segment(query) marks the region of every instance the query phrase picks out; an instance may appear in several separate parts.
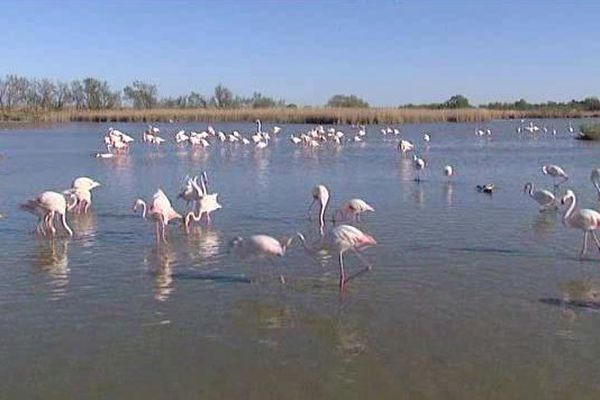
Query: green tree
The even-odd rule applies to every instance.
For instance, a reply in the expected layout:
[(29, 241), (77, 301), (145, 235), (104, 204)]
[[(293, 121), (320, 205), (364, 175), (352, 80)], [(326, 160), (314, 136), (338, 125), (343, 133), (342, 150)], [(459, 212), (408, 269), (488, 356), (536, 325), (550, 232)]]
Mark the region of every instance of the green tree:
[(461, 95), (454, 95), (448, 100), (444, 103), (442, 104), (442, 108), (470, 108), (471, 106), (469, 103), (469, 101), (465, 96)]
[(157, 89), (156, 85), (151, 84), (136, 80), (132, 84), (131, 86), (127, 86), (123, 89), (123, 93), (126, 100), (130, 101), (135, 108), (142, 108), (147, 109), (155, 107), (157, 103)]
[(214, 95), (212, 99), (212, 103), (219, 108), (229, 108), (233, 107), (234, 103), (234, 97), (232, 92), (227, 88), (221, 84), (220, 84), (215, 87), (214, 91)]
[(332, 96), (327, 103), (327, 107), (346, 108), (368, 108), (369, 104), (362, 99), (354, 95), (343, 95), (340, 94)]

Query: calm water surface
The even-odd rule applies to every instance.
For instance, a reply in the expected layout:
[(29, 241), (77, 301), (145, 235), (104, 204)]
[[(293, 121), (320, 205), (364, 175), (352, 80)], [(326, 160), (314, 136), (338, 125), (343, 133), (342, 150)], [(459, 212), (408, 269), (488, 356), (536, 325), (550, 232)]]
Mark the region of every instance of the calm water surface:
[[(543, 121), (558, 130), (558, 136), (523, 137), (515, 134), (516, 121), (491, 122), (492, 139), (475, 137), (475, 124), (405, 125), (402, 136), (419, 143), (422, 132), (431, 131), (432, 143), (420, 153), (430, 162), (423, 183), (415, 184), (410, 160), (397, 154), (395, 138), (382, 138), (377, 127), (370, 127), (365, 143), (309, 150), (290, 145), (287, 136), (309, 127), (285, 125), (281, 138), (265, 150), (216, 144), (207, 151), (178, 149), (172, 144), (157, 149), (136, 142), (130, 157), (111, 160), (93, 159), (108, 124), (75, 124), (0, 129), (0, 211), (8, 217), (0, 222), (0, 399), (129, 398), (159, 399), (442, 398), (469, 399), (496, 398), (597, 398), (600, 394), (600, 315), (589, 302), (600, 290), (600, 256), (592, 245), (588, 261), (577, 260), (582, 233), (563, 227), (559, 214), (538, 212), (536, 203), (521, 192), (527, 180), (548, 187), (551, 181), (539, 172), (543, 162), (562, 164), (571, 177), (568, 183), (585, 207), (599, 206), (588, 176), (592, 168), (600, 166), (600, 144), (575, 141), (566, 133), (567, 120)], [(329, 185), (334, 205), (352, 197), (362, 197), (375, 207), (376, 213), (366, 216), (358, 227), (375, 236), (381, 244), (363, 253), (374, 265), (373, 271), (352, 281), (343, 295), (338, 292), (336, 258), (319, 265), (296, 246), (277, 264), (289, 281), (284, 287), (272, 276), (272, 266), (259, 261), (240, 262), (227, 252), (227, 242), (235, 236), (261, 233), (282, 236), (301, 231), (314, 236), (317, 228), (304, 218), (312, 187), (319, 182)], [(168, 245), (156, 246), (152, 224), (132, 215), (131, 204), (136, 197), (149, 198), (158, 187), (164, 188), (180, 211), (186, 206), (174, 200), (184, 176), (208, 170), (211, 189), (217, 192), (224, 208), (214, 214), (214, 225), (187, 236), (175, 225), (170, 228)], [(19, 203), (46, 189), (67, 189), (75, 176), (92, 176), (103, 184), (95, 191), (92, 215), (69, 217), (77, 236), (68, 240), (44, 241), (33, 236), (36, 218), (17, 209)], [(492, 197), (475, 192), (475, 185), (494, 181), (498, 189)], [(251, 124), (214, 124), (218, 130), (252, 132)], [(203, 129), (206, 124), (162, 125), (170, 137), (178, 128)], [(457, 176), (448, 184), (440, 171), (446, 163), (454, 165)], [(142, 124), (119, 124), (119, 128), (139, 138)], [(360, 266), (350, 253), (346, 263), (352, 272)], [(572, 306), (560, 305), (562, 299), (583, 301)]]

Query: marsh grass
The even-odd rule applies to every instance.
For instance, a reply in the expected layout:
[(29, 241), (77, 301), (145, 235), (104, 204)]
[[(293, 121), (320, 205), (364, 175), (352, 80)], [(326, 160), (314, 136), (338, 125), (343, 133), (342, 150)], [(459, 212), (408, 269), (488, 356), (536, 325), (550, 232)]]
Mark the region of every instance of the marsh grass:
[(600, 124), (584, 124), (580, 126), (581, 133), (577, 138), (577, 139), (582, 140), (600, 140)]
[(336, 124), (390, 124), (446, 122), (480, 122), (497, 119), (568, 117), (576, 118), (590, 115), (579, 112), (526, 111), (480, 109), (478, 108), (452, 109), (390, 108), (332, 108), (307, 107), (303, 108), (227, 109), (206, 108), (190, 109), (133, 109), (129, 108), (106, 110), (83, 110), (69, 109), (57, 111), (43, 111), (31, 112), (22, 110), (12, 111), (0, 111), (0, 120), (7, 121), (38, 122), (67, 122), (71, 121), (94, 122), (163, 122), (174, 121), (179, 122), (210, 121), (252, 121), (260, 119), (266, 122), (283, 123)]

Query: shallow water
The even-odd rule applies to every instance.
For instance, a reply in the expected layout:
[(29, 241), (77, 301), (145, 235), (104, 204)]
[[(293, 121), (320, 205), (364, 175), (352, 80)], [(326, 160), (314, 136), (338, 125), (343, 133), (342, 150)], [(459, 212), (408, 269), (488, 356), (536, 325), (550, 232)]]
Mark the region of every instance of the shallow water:
[[(396, 138), (380, 136), (379, 127), (370, 127), (365, 142), (311, 150), (295, 147), (286, 138), (309, 127), (285, 124), (281, 138), (264, 150), (216, 144), (207, 151), (178, 149), (171, 143), (159, 149), (136, 142), (129, 157), (104, 161), (89, 156), (100, 148), (105, 124), (75, 124), (0, 129), (0, 210), (7, 218), (0, 221), (0, 352), (0, 398), (140, 398), (151, 399), (178, 398), (348, 398), (596, 398), (600, 390), (600, 317), (594, 298), (600, 288), (600, 254), (590, 245), (587, 261), (577, 259), (583, 234), (563, 227), (559, 213), (539, 213), (535, 202), (521, 192), (527, 180), (549, 188), (551, 180), (539, 171), (543, 162), (562, 164), (571, 177), (566, 185), (578, 194), (581, 205), (597, 208), (596, 195), (588, 178), (592, 167), (600, 166), (600, 144), (573, 140), (566, 131), (567, 120), (542, 121), (559, 134), (534, 137), (514, 133), (519, 121), (496, 121), (482, 126), (493, 130), (491, 139), (474, 136), (475, 124), (427, 124), (402, 126), (402, 136), (419, 143), (422, 132), (431, 132), (432, 142), (420, 152), (429, 162), (421, 184), (415, 184), (410, 159), (399, 156)], [(377, 238), (379, 245), (363, 252), (375, 269), (351, 281), (343, 295), (338, 292), (336, 258), (320, 265), (295, 246), (277, 265), (289, 283), (280, 286), (270, 263), (237, 260), (227, 252), (227, 244), (234, 236), (265, 233), (280, 237), (300, 231), (316, 236), (316, 227), (304, 217), (313, 185), (327, 183), (334, 205), (353, 196), (363, 198), (377, 209), (357, 226)], [(156, 246), (152, 224), (132, 215), (131, 204), (136, 197), (148, 198), (161, 186), (181, 211), (186, 205), (174, 200), (184, 176), (208, 170), (211, 190), (218, 192), (223, 209), (214, 213), (213, 225), (186, 236), (177, 225), (169, 227), (169, 244)], [(73, 178), (84, 175), (99, 179), (91, 216), (68, 218), (77, 235), (72, 239), (46, 240), (34, 237), (36, 218), (18, 209), (18, 204), (44, 190), (68, 188)], [(251, 124), (214, 124), (218, 130), (252, 132)], [(498, 190), (493, 196), (477, 193), (475, 185), (494, 181)], [(206, 124), (162, 125), (171, 135), (179, 128), (204, 129)], [(118, 124), (118, 128), (139, 137), (143, 124)], [(455, 166), (456, 175), (449, 184), (440, 171), (446, 163)], [(350, 272), (359, 270), (358, 260), (349, 253), (346, 260)]]

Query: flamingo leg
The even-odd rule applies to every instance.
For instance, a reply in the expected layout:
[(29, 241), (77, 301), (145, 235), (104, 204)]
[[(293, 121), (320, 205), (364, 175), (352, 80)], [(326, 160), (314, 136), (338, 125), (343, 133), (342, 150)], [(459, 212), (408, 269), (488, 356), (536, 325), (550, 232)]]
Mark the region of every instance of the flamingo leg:
[(67, 232), (68, 232), (69, 236), (73, 236), (73, 232), (71, 228), (68, 225), (66, 219), (66, 212), (61, 214), (61, 221), (64, 228)]
[(598, 238), (595, 233), (596, 232), (592, 230), (591, 233), (593, 239), (597, 246), (600, 252), (600, 242)]
[(339, 286), (341, 290), (343, 290), (345, 282), (345, 273), (343, 259), (343, 252), (340, 252), (339, 255), (340, 278), (339, 282)]
[(584, 236), (582, 249), (580, 254), (580, 258), (583, 258), (587, 250), (587, 244), (589, 231), (584, 231)]
[(157, 220), (155, 224), (156, 237), (157, 243), (160, 241), (159, 224), (161, 223)]

